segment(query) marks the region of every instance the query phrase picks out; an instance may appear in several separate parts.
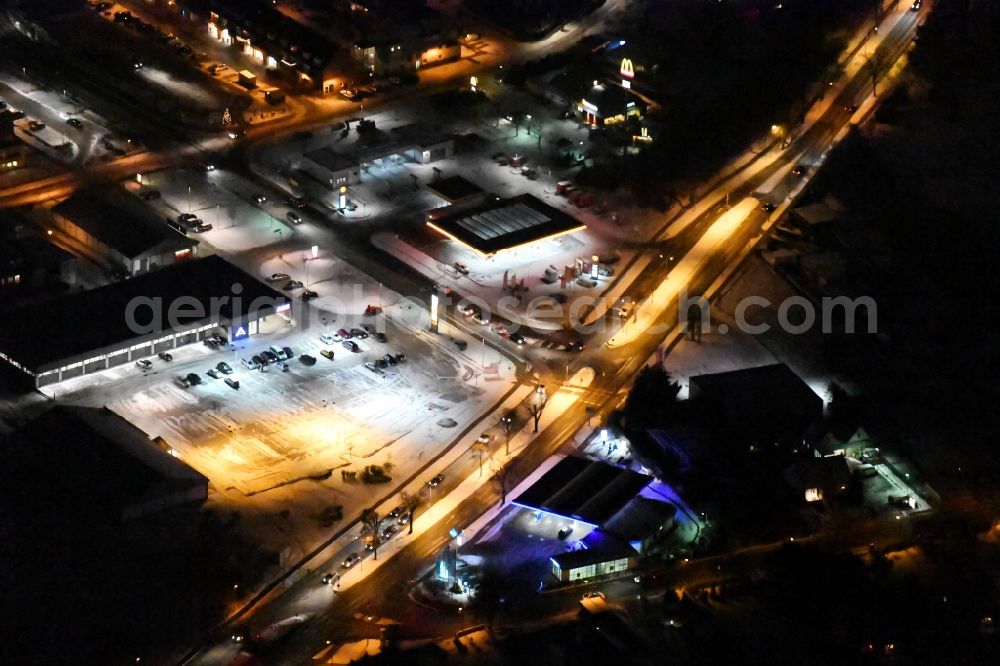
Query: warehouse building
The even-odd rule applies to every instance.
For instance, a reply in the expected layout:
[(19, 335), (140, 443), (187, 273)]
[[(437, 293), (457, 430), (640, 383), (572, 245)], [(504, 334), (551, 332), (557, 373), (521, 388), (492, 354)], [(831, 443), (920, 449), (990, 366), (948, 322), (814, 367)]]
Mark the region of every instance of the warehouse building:
[(53, 208), (52, 213), (53, 224), (87, 255), (110, 268), (117, 269), (134, 276), (195, 257), (198, 242), (177, 231), (136, 204), (91, 190), (84, 190), (74, 194)]
[(291, 304), (288, 297), (270, 288), (221, 258), (214, 256), (184, 263), (103, 287), (33, 304), (11, 311), (0, 323), (0, 359), (24, 373), (36, 388), (123, 364), (217, 335), (232, 341), (256, 334), (261, 321), (273, 316), (288, 316)]
[(129, 521), (189, 503), (207, 499), (208, 479), (179, 459), (162, 439), (150, 439), (145, 433), (109, 409), (74, 406), (57, 406), (21, 427), (0, 454), (5, 477), (3, 486), (16, 502), (25, 502), (32, 518), (89, 519), (109, 523)]

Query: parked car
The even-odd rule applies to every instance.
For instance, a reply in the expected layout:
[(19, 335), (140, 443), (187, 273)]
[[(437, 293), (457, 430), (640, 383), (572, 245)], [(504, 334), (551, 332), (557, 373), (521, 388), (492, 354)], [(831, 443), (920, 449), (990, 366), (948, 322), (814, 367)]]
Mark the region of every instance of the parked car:
[(161, 194), (158, 190), (152, 189), (146, 189), (139, 194), (140, 199), (147, 201), (157, 200), (161, 198)]
[(307, 366), (311, 366), (315, 365), (316, 361), (315, 357), (308, 354), (303, 354), (299, 356), (300, 362)]
[(268, 350), (273, 354), (280, 360), (284, 360), (290, 357), (290, 355), (285, 353), (284, 349), (275, 345), (271, 345)]
[(77, 118), (68, 118), (65, 123), (76, 129), (83, 129), (83, 123)]
[(276, 362), (280, 359), (276, 354), (269, 350), (262, 350), (259, 355), (265, 362), (265, 364), (271, 364)]
[(190, 383), (186, 376), (176, 376), (175, 381), (180, 387), (185, 388), (189, 387)]
[(272, 274), (268, 277), (268, 281), (273, 282), (288, 280), (291, 278), (287, 273), (278, 272)]
[(396, 366), (398, 363), (397, 358), (390, 354), (385, 354), (382, 358), (388, 365), (392, 366)]
[(375, 340), (380, 343), (387, 343), (387, 338), (385, 334), (381, 332), (375, 332), (374, 335)]
[(188, 223), (194, 220), (198, 219), (196, 214), (190, 213), (182, 213), (177, 216), (177, 221), (181, 223)]
[(283, 290), (293, 290), (301, 288), (304, 286), (302, 282), (297, 280), (291, 280), (283, 286)]
[(259, 368), (262, 368), (267, 365), (267, 361), (260, 355), (253, 355), (252, 360), (256, 362)]
[(403, 363), (406, 359), (406, 358), (405, 354), (399, 353), (395, 354), (395, 356), (398, 363)]
[(213, 227), (211, 223), (206, 223), (199, 220), (198, 223), (191, 227), (191, 231), (197, 233), (203, 233), (212, 230)]
[(459, 261), (455, 261), (453, 265), (458, 272), (463, 275), (468, 275), (470, 271), (465, 263)]
[(287, 200), (287, 204), (292, 207), (301, 209), (307, 206), (308, 202), (304, 197), (289, 197)]
[(302, 219), (300, 215), (294, 211), (289, 211), (286, 215), (286, 220), (294, 225), (298, 225), (302, 223)]
[(334, 360), (334, 353), (332, 350), (323, 348), (320, 352), (322, 356), (330, 360)]
[(337, 330), (337, 334), (339, 335), (342, 340), (349, 340), (352, 336), (350, 332), (347, 329), (341, 328)]
[(342, 340), (340, 335), (336, 333), (323, 333), (320, 337), (321, 341), (326, 344), (333, 344)]
[(136, 366), (143, 370), (148, 370), (152, 368), (152, 362), (147, 359), (141, 359), (136, 362)]
[(361, 557), (359, 553), (353, 553), (349, 555), (342, 561), (341, 566), (346, 569), (353, 567), (361, 561)]
[(260, 367), (260, 358), (255, 356), (249, 359), (245, 358), (241, 359), (241, 364), (245, 367), (250, 370), (258, 370)]
[(517, 332), (510, 334), (508, 339), (518, 345), (522, 345), (525, 344), (526, 340), (523, 335)]
[(356, 353), (361, 351), (359, 346), (354, 341), (350, 340), (344, 340), (341, 345), (346, 349), (352, 352)]
[(366, 331), (360, 328), (354, 328), (350, 329), (350, 337), (358, 339), (365, 339), (369, 336)]
[(222, 373), (228, 375), (233, 373), (233, 369), (226, 361), (222, 361), (216, 364), (216, 369)]
[(207, 375), (215, 379), (220, 379), (223, 375), (219, 370), (215, 368), (211, 368), (206, 371)]
[(199, 385), (202, 381), (201, 377), (196, 373), (191, 372), (186, 375), (186, 376), (191, 385), (194, 386)]
[(35, 132), (45, 129), (46, 125), (44, 122), (37, 120), (30, 120), (28, 123), (28, 127), (30, 131)]
[(308, 301), (319, 297), (319, 295), (316, 291), (310, 290), (306, 290), (301, 293), (301, 300)]
[(443, 474), (438, 474), (429, 481), (428, 480), (428, 485), (432, 487), (437, 487), (442, 483), (445, 478)]
[(252, 196), (253, 200), (256, 205), (261, 205), (267, 201), (266, 196), (258, 193)]
[(399, 529), (399, 525), (389, 523), (382, 531), (381, 536), (383, 541), (387, 540), (397, 533)]
[(373, 372), (378, 373), (380, 372), (379, 368), (374, 361), (366, 361), (363, 366)]
[(240, 387), (240, 384), (238, 380), (234, 380), (234, 379), (230, 377), (225, 377), (225, 383), (233, 389), (237, 391)]
[(324, 575), (321, 580), (324, 585), (335, 584), (340, 579), (340, 574), (335, 572), (331, 572)]
[(160, 352), (159, 354), (158, 352), (158, 357), (162, 360), (169, 362), (173, 360), (173, 358), (171, 354), (167, 352)]

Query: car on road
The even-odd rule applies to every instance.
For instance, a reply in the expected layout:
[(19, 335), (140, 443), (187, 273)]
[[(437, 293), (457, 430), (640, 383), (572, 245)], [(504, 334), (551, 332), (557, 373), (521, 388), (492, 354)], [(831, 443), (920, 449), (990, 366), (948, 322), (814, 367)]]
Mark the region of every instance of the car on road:
[(306, 301), (314, 299), (319, 297), (318, 293), (312, 290), (304, 290), (301, 295), (301, 300)]
[(215, 368), (211, 368), (206, 371), (207, 375), (215, 379), (219, 379), (223, 376), (221, 372)]
[(859, 108), (857, 104), (852, 103), (844, 105), (844, 109), (845, 111), (852, 114), (856, 112)]
[(463, 275), (469, 275), (469, 270), (468, 266), (464, 263), (459, 261), (455, 261), (453, 265), (458, 272)]
[(360, 328), (350, 328), (350, 337), (358, 339), (365, 339), (368, 337), (368, 333), (364, 330)]
[(383, 541), (387, 540), (399, 531), (399, 526), (396, 524), (389, 524), (382, 530), (381, 537)]
[(293, 290), (301, 288), (304, 286), (302, 282), (298, 280), (291, 280), (282, 287), (283, 290)]
[(914, 0), (914, 1), (911, 5), (910, 10), (916, 12), (920, 10), (922, 6), (922, 0)]
[(518, 345), (525, 345), (526, 341), (525, 337), (521, 334), (517, 332), (514, 332), (509, 335), (508, 339)]
[(342, 346), (346, 349), (352, 352), (357, 353), (361, 351), (361, 350), (357, 343), (351, 340), (342, 340)]
[(380, 343), (387, 343), (387, 337), (384, 333), (380, 332), (375, 332), (374, 335), (375, 340)]
[(492, 439), (492, 437), (488, 432), (483, 432), (477, 439), (476, 444), (488, 445)]
[(69, 118), (66, 120), (66, 124), (76, 129), (83, 129), (83, 123), (77, 118)]
[(481, 312), (477, 312), (473, 317), (473, 321), (481, 325), (485, 325), (490, 324), (491, 318), (488, 314)]
[(353, 567), (361, 561), (361, 555), (358, 553), (353, 553), (349, 555), (342, 561), (341, 566), (346, 569)]
[(315, 365), (316, 361), (315, 357), (308, 354), (303, 354), (299, 356), (299, 361), (305, 365), (310, 366)]
[(382, 539), (380, 538), (376, 539), (368, 538), (365, 543), (365, 551), (370, 552), (374, 552), (376, 548), (382, 545)]
[(273, 282), (281, 281), (290, 279), (290, 277), (287, 273), (277, 272), (272, 274), (268, 277), (268, 281)]
[(300, 215), (294, 211), (289, 211), (286, 215), (286, 220), (290, 223), (294, 225), (299, 225), (302, 223), (302, 219)]
[(438, 487), (443, 481), (445, 477), (443, 474), (438, 474), (429, 481), (428, 482), (429, 487)]
[(216, 170), (216, 166), (215, 165), (210, 163), (207, 163), (203, 165), (203, 167), (204, 171), (208, 172), (212, 172)]
[(597, 591), (590, 591), (592, 592), (587, 592), (583, 594), (583, 599), (598, 599), (605, 600), (605, 596), (604, 593)]
[(216, 368), (218, 371), (226, 375), (233, 374), (233, 369), (227, 362), (223, 361), (216, 364)]
[(228, 137), (232, 140), (237, 140), (245, 136), (246, 134), (245, 130), (239, 129), (235, 129), (237, 130), (232, 130), (228, 133)]
[(262, 194), (258, 193), (254, 194), (252, 198), (255, 204), (260, 205), (266, 202), (267, 200), (266, 196)]
[(399, 505), (390, 511), (386, 516), (386, 518), (391, 519), (397, 519), (398, 517), (406, 512), (406, 507), (403, 505)]
[(773, 212), (776, 208), (775, 204), (768, 202), (766, 202), (762, 204), (762, 208), (765, 212), (769, 213)]
[(335, 584), (340, 579), (340, 574), (335, 572), (331, 572), (324, 575), (321, 580), (322, 584), (326, 585)]
[(136, 362), (136, 366), (143, 370), (148, 370), (152, 368), (152, 362), (146, 359), (141, 359)]
[(328, 344), (333, 344), (342, 340), (341, 336), (336, 333), (323, 333), (320, 337), (321, 342)]
[(169, 362), (173, 360), (173, 358), (171, 354), (167, 352), (161, 352), (157, 354), (159, 359)]
[(44, 122), (37, 120), (31, 119), (28, 123), (28, 129), (33, 132), (36, 132), (45, 129), (46, 125)]
[(290, 197), (286, 200), (288, 206), (295, 208), (301, 209), (306, 207), (308, 203), (307, 199), (303, 197)]
[(792, 169), (791, 173), (796, 176), (803, 176), (806, 172), (806, 166), (799, 164)]

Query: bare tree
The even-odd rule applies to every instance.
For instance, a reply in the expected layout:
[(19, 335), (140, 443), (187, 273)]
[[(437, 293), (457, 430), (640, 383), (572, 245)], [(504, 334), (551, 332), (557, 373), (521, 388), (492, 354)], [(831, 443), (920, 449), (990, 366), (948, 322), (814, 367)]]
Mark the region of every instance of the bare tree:
[(504, 431), (506, 440), (505, 449), (506, 455), (510, 455), (510, 440), (514, 422), (513, 417), (513, 413), (509, 412), (500, 418), (500, 425)]
[(534, 428), (534, 433), (538, 434), (539, 421), (548, 399), (544, 386), (538, 385), (533, 393), (528, 397), (527, 404), (529, 412), (533, 418)]
[(484, 457), (489, 454), (489, 446), (487, 442), (477, 440), (470, 448), (471, 452), (478, 457), (479, 471), (479, 476), (482, 476)]
[(413, 526), (415, 515), (415, 511), (421, 502), (419, 494), (411, 494), (404, 492), (400, 492), (401, 503), (408, 514), (409, 528), (408, 530), (409, 534), (413, 534)]
[(878, 94), (877, 87), (878, 78), (887, 72), (888, 66), (885, 57), (877, 51), (864, 54), (864, 68), (868, 70), (871, 78), (872, 88), (872, 94), (877, 97)]
[(379, 540), (382, 526), (386, 522), (386, 518), (382, 516), (373, 508), (367, 508), (362, 512), (361, 521), (364, 532), (370, 536), (373, 550), (373, 559), (377, 561), (377, 552), (379, 544)]
[(501, 496), (500, 507), (506, 505), (507, 493), (513, 488), (517, 467), (516, 459), (506, 459), (508, 460), (495, 461), (492, 466), (493, 474), (492, 478)]

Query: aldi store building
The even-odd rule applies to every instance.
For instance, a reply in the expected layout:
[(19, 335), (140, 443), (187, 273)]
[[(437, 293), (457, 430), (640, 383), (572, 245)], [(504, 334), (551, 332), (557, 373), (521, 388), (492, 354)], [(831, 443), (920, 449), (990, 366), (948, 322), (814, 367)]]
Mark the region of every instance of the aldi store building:
[(260, 321), (271, 316), (290, 316), (291, 303), (289, 299), (218, 256), (178, 264), (136, 278), (38, 303), (6, 313), (0, 324), (0, 360), (23, 372), (36, 388), (123, 364), (218, 335), (230, 341), (255, 334)]

